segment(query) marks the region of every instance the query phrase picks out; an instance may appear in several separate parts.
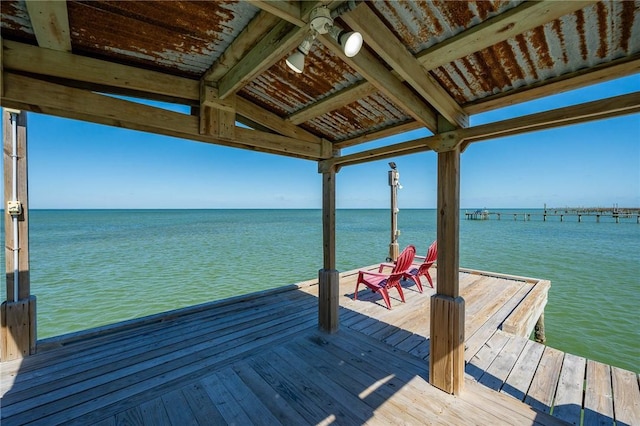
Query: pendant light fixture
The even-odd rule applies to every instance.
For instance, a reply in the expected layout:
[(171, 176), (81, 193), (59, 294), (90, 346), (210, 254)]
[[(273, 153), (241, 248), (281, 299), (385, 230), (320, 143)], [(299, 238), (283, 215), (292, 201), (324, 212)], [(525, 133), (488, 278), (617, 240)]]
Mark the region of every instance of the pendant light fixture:
[[(310, 15), (310, 27), (309, 32), (305, 38), (293, 54), (287, 58), (286, 63), (295, 73), (303, 73), (305, 57), (309, 52), (313, 43), (319, 34), (329, 34), (343, 49), (343, 51), (347, 57), (353, 57), (360, 51), (363, 41), (362, 35), (358, 32), (347, 32), (334, 23), (334, 19), (343, 10), (331, 12), (327, 6), (322, 6), (313, 10)], [(348, 2), (354, 4), (350, 7), (354, 7), (355, 2)]]

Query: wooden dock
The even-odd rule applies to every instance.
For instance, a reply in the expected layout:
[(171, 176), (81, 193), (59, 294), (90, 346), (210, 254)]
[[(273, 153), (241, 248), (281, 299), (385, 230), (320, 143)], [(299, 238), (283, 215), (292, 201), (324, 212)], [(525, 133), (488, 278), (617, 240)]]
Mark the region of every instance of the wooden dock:
[(515, 334), (528, 336), (532, 321), (546, 301), (548, 281), (461, 270), (460, 287), (466, 302), (465, 345), (466, 370), (465, 389), (461, 396), (451, 396), (429, 385), (429, 297), (435, 292), (427, 286), (422, 294), (407, 282), (405, 290), (406, 303), (401, 303), (392, 290), (392, 310), (386, 309), (380, 296), (365, 289), (353, 300), (357, 271), (342, 273), (340, 281), (340, 330), (331, 336), (317, 331), (317, 280), (190, 308), (40, 342), (38, 354), (28, 358), (2, 363), (0, 377), (1, 425), (91, 424), (95, 425), (276, 424), (447, 424), (599, 424), (640, 425), (640, 391), (637, 374), (555, 350)]
[(551, 219), (562, 222), (569, 220), (580, 222), (587, 219), (600, 223), (601, 221), (610, 223), (633, 222), (640, 224), (640, 209), (626, 209), (619, 211), (607, 209), (549, 209), (544, 211), (536, 212), (493, 211), (483, 210), (465, 211), (464, 215), (467, 220), (487, 220), (491, 219), (498, 220), (504, 219), (518, 221), (527, 221), (536, 220), (545, 222)]

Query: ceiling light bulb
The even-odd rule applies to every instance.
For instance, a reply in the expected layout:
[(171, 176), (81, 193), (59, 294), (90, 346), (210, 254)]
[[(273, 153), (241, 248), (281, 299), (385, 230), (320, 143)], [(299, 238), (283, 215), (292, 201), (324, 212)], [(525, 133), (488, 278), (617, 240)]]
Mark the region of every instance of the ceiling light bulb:
[(294, 72), (298, 73), (302, 73), (304, 68), (305, 56), (301, 51), (297, 49), (286, 61), (286, 63)]
[(340, 36), (340, 43), (343, 47), (343, 51), (347, 57), (352, 57), (358, 54), (361, 48), (363, 43), (363, 39), (362, 35), (358, 32), (348, 32)]
[(363, 39), (362, 35), (358, 32), (348, 32), (342, 29), (338, 25), (334, 25), (329, 29), (329, 33), (332, 37), (343, 49), (343, 51), (347, 57), (352, 57), (356, 55), (360, 50), (363, 43)]

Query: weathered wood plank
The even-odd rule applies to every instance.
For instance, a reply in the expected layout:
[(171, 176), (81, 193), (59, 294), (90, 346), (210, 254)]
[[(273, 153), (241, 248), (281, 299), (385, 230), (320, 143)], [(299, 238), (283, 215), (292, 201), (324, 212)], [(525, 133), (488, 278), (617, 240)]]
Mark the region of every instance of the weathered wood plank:
[(614, 420), (613, 399), (613, 392), (611, 374), (611, 367), (596, 361), (591, 360), (587, 360), (586, 378), (583, 422), (584, 426), (603, 425), (612, 425)]
[[(514, 424), (560, 424), (564, 421), (544, 413), (549, 411), (557, 392), (554, 415), (562, 414), (571, 393), (567, 384), (557, 384), (562, 374), (567, 383), (575, 383), (568, 367), (561, 368), (565, 354), (530, 341), (514, 338), (496, 329), (521, 298), (523, 280), (503, 284), (521, 288), (473, 334), (487, 339), (467, 365), (466, 391), (456, 398), (429, 386), (428, 362), (421, 358), (428, 343), (419, 326), (429, 294), (407, 291), (407, 302), (390, 311), (371, 301), (352, 301), (349, 292), (354, 287), (357, 270), (340, 274), (341, 317), (347, 316), (360, 331), (344, 326), (336, 335), (316, 332), (317, 285), (215, 307), (126, 330), (101, 335), (47, 352), (32, 365), (25, 361), (25, 375), (16, 367), (18, 377), (3, 398), (2, 424), (49, 424), (63, 421), (72, 424), (131, 422), (138, 424), (228, 423), (229, 419), (249, 419), (250, 423), (293, 424), (340, 422), (364, 424), (466, 424), (473, 422), (498, 425), (507, 419)], [(601, 413), (597, 420), (633, 424), (634, 401), (640, 399), (637, 374), (620, 371), (616, 415)], [(594, 424), (589, 407), (606, 412), (606, 368), (588, 361), (585, 400), (585, 424)], [(461, 289), (479, 297), (469, 299), (476, 318), (484, 318), (487, 301), (481, 288), (496, 278), (462, 272), (460, 276)], [(223, 416), (199, 381), (214, 376), (224, 392), (218, 401), (236, 406)], [(487, 291), (493, 298), (513, 291), (506, 288)], [(396, 347), (380, 343), (386, 340), (395, 343)], [(313, 392), (305, 399), (303, 394), (308, 388)], [(491, 390), (502, 385), (501, 394)], [(147, 358), (145, 351), (158, 351)], [(527, 405), (518, 402), (526, 395)], [(3, 362), (1, 377), (6, 381)], [(131, 353), (129, 358), (119, 351)]]
[[(481, 319), (486, 319), (484, 323), (470, 336), (467, 337), (466, 342), (467, 348), (466, 359), (468, 360), (481, 346), (485, 342), (494, 334), (509, 313), (522, 299), (522, 297), (528, 290), (525, 286), (521, 286), (514, 296), (504, 301), (504, 305), (494, 312), (490, 317), (484, 316), (478, 317)], [(476, 318), (472, 325), (478, 326), (479, 320)]]
[[(109, 402), (118, 401), (129, 404), (133, 396), (154, 388), (159, 388), (175, 380), (184, 380), (201, 376), (203, 372), (210, 371), (217, 365), (224, 361), (279, 339), (285, 339), (290, 335), (312, 326), (314, 321), (308, 317), (313, 307), (307, 311), (297, 312), (285, 318), (277, 317), (270, 321), (259, 323), (248, 331), (240, 330), (223, 335), (220, 341), (203, 342), (191, 347), (169, 352), (165, 355), (118, 370), (110, 374), (100, 376), (86, 383), (80, 383), (58, 389), (41, 396), (3, 408), (2, 415), (7, 417), (17, 415), (23, 420), (50, 417), (46, 421), (54, 421), (62, 407), (68, 408), (64, 417), (85, 415), (94, 412)], [(268, 329), (272, 333), (264, 333)]]
[(534, 328), (537, 321), (544, 312), (548, 297), (548, 292), (551, 285), (549, 280), (539, 280), (533, 287), (524, 299), (505, 321), (502, 326), (503, 331), (519, 336), (525, 337), (529, 337)]
[(187, 402), (199, 424), (221, 424), (224, 422), (224, 418), (220, 413), (211, 400), (200, 382), (198, 382), (185, 386), (181, 390)]
[(198, 422), (191, 409), (185, 397), (179, 388), (164, 394), (161, 399), (165, 407), (166, 412), (170, 422), (170, 424), (177, 425), (189, 425), (198, 426)]
[(213, 318), (207, 315), (204, 319), (189, 318), (192, 321), (185, 321), (171, 328), (169, 332), (164, 331), (162, 327), (154, 327), (154, 332), (141, 336), (135, 335), (126, 341), (118, 339), (112, 343), (106, 342), (114, 345), (112, 351), (96, 350), (95, 352), (83, 351), (81, 357), (77, 357), (77, 348), (72, 347), (70, 351), (63, 351), (68, 355), (43, 369), (18, 375), (19, 381), (11, 386), (11, 394), (3, 398), (5, 407), (22, 397), (32, 398), (37, 395), (53, 391), (73, 383), (74, 374), (83, 373), (83, 379), (97, 377), (108, 372), (128, 366), (131, 362), (140, 363), (179, 349), (191, 347), (202, 341), (213, 339), (221, 332), (232, 332), (234, 328), (241, 329), (251, 326), (253, 322), (260, 322), (271, 317), (282, 310), (286, 311), (295, 306), (299, 309), (311, 309), (314, 305), (314, 300), (308, 299), (303, 303), (299, 303), (283, 301), (263, 310), (255, 310), (240, 317), (229, 310), (223, 310), (227, 315)]
[(227, 424), (247, 425), (251, 424), (251, 420), (244, 411), (241, 404), (240, 404), (234, 399), (228, 397), (226, 389), (219, 376), (215, 374), (204, 378), (200, 382), (200, 383), (224, 418)]
[(614, 412), (616, 424), (632, 425), (636, 425), (640, 424), (640, 392), (638, 378), (638, 374), (612, 366), (612, 375)]
[(547, 413), (551, 411), (562, 364), (564, 353), (550, 347), (546, 347), (530, 386), (525, 402), (537, 410)]
[[(149, 401), (144, 402), (137, 407), (138, 408), (143, 420), (143, 424), (148, 425), (169, 426), (171, 425), (170, 420), (165, 409), (165, 406), (161, 398), (155, 398)], [(115, 416), (119, 424), (124, 424), (119, 420), (119, 414)]]
[(228, 393), (238, 404), (242, 406), (244, 411), (250, 419), (252, 425), (263, 425), (267, 426), (279, 423), (277, 419), (261, 401), (262, 400), (249, 389), (231, 367), (227, 367), (216, 373), (217, 378), (222, 382)]
[(526, 395), (543, 353), (544, 349), (544, 345), (528, 340), (521, 354), (513, 368), (501, 390), (501, 392), (508, 394), (522, 401)]
[(508, 376), (512, 370), (527, 342), (527, 340), (523, 338), (510, 338), (506, 345), (505, 345), (496, 358), (486, 370), (484, 375), (480, 378), (479, 383), (497, 391), (501, 389)]
[(484, 343), (483, 345), (468, 362), (465, 369), (465, 373), (476, 380), (479, 380), (492, 363), (509, 340), (508, 336), (502, 333), (494, 333), (489, 340)]
[(261, 395), (261, 401), (278, 420), (281, 424), (303, 424), (307, 422), (290, 404), (287, 398), (283, 398), (281, 394), (275, 389), (260, 375), (244, 361), (233, 364), (232, 367), (234, 371), (247, 386), (257, 395)]
[(586, 363), (585, 358), (580, 357), (567, 353), (564, 357), (556, 393), (552, 415), (573, 424), (580, 424), (583, 399)]

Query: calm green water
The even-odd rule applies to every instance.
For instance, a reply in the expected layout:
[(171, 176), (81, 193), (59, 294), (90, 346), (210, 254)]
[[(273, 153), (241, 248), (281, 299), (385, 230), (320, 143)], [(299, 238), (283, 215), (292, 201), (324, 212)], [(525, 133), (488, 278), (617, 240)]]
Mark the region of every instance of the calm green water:
[[(315, 278), (322, 262), (321, 212), (317, 210), (116, 210), (56, 211), (36, 210), (30, 212), (30, 237), (32, 293), (38, 297), (38, 335), (39, 339), (186, 306)], [(545, 315), (548, 344), (559, 349), (638, 372), (640, 367), (640, 227), (633, 218), (619, 223), (595, 223), (595, 217), (579, 223), (574, 219), (543, 221), (535, 218), (527, 222), (503, 216), (502, 220), (466, 221), (462, 213), (460, 265), (465, 267), (552, 280), (552, 287)], [(342, 271), (383, 261), (388, 254), (390, 213), (386, 210), (338, 210), (337, 215), (337, 249), (338, 269)], [(419, 252), (426, 252), (428, 245), (436, 236), (435, 210), (402, 210), (399, 215), (400, 245), (415, 244)]]

